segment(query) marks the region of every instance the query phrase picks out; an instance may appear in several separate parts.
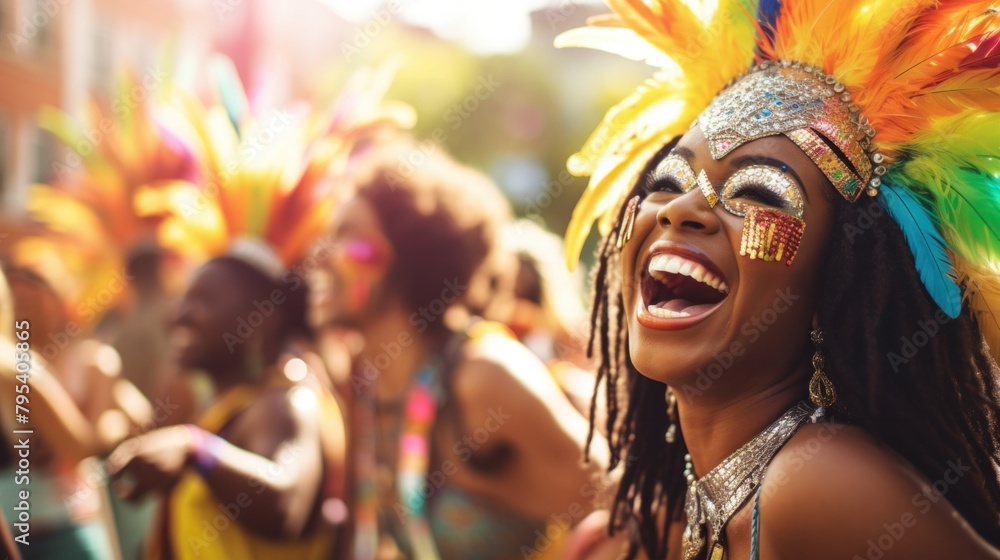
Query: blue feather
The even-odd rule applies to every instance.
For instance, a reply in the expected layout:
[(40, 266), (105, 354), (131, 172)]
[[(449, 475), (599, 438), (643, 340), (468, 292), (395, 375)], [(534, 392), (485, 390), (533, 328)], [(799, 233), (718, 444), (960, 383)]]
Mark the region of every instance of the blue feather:
[(228, 116), (231, 124), (238, 137), (242, 137), (241, 126), (246, 116), (247, 95), (237, 70), (230, 60), (220, 58), (215, 60), (212, 69), (218, 97)]
[(879, 189), (878, 199), (897, 223), (901, 229), (913, 254), (918, 273), (927, 291), (936, 304), (952, 318), (956, 318), (961, 310), (961, 290), (952, 277), (953, 266), (946, 250), (947, 245), (928, 210), (909, 190), (884, 183)]
[(781, 0), (760, 0), (758, 7), (758, 21), (765, 34), (770, 38), (773, 37), (773, 33), (781, 8)]

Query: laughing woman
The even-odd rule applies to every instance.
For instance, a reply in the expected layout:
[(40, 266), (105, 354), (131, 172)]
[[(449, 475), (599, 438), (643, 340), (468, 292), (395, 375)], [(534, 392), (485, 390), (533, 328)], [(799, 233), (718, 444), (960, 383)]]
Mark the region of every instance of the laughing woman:
[(617, 15), (558, 39), (563, 46), (602, 45), (634, 59), (676, 62), (613, 111), (583, 151), (570, 160), (571, 171), (594, 176), (567, 232), (567, 250), (575, 258), (592, 221), (603, 215), (604, 234), (596, 277), (592, 348), (600, 359), (599, 381), (606, 380), (611, 455), (628, 460), (606, 525), (614, 539), (583, 535), (576, 542), (576, 557), (616, 557), (620, 552), (672, 559), (1000, 558), (1000, 482), (998, 478), (998, 396), (1000, 216), (997, 13), (988, 2), (918, 0), (892, 3), (816, 0), (784, 2), (721, 1), (714, 13), (694, 13), (691, 2), (612, 0)]

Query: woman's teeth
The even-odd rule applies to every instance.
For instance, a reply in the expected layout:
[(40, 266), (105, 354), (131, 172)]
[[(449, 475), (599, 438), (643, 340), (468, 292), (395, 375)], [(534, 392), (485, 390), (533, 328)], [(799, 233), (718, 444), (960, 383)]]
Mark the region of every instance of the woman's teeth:
[(651, 304), (646, 307), (648, 312), (655, 317), (668, 319), (689, 317), (692, 315), (685, 311), (674, 311), (659, 307), (653, 304)]
[(729, 288), (727, 284), (699, 263), (677, 255), (669, 254), (658, 254), (651, 259), (648, 268), (649, 274), (658, 281), (665, 283), (670, 279), (663, 274), (678, 274), (692, 278), (697, 281), (707, 285), (724, 294), (729, 294)]

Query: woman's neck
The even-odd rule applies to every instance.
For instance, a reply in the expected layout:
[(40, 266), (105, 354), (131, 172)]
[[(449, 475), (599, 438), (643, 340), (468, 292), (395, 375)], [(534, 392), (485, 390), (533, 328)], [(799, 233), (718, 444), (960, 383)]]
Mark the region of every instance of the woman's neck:
[(693, 464), (696, 476), (700, 478), (757, 435), (805, 396), (807, 377), (798, 372), (761, 391), (724, 402), (715, 402), (702, 398), (687, 399), (683, 394), (678, 394), (677, 416), (684, 439)]
[(386, 403), (396, 402), (403, 397), (415, 374), (433, 353), (440, 351), (447, 339), (447, 333), (428, 330), (422, 333), (409, 322), (409, 314), (391, 311), (381, 315), (377, 320), (367, 325), (362, 334), (366, 344), (356, 359), (355, 374), (364, 386), (374, 385), (376, 400)]
[(265, 373), (277, 365), (272, 363), (267, 365), (258, 367), (259, 371), (253, 374), (249, 374), (249, 366), (245, 364), (234, 365), (230, 367), (220, 367), (213, 370), (210, 374), (211, 379), (216, 395), (222, 395), (239, 386), (249, 386), (263, 381), (266, 376)]

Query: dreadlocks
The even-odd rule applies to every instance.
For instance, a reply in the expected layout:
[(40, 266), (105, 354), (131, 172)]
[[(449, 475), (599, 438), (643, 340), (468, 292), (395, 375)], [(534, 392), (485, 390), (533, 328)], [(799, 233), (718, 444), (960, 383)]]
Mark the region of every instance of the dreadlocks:
[[(1000, 397), (997, 366), (990, 355), (975, 317), (967, 306), (956, 320), (948, 320), (925, 292), (901, 230), (875, 199), (864, 197), (852, 204), (836, 199), (834, 230), (824, 250), (821, 290), (816, 313), (825, 338), (827, 374), (838, 389), (838, 400), (832, 411), (840, 420), (859, 426), (904, 457), (932, 481), (939, 477), (949, 461), (964, 461), (972, 467), (948, 490), (948, 499), (978, 533), (994, 545), (1000, 544), (1000, 478), (997, 471), (1000, 452)], [(613, 533), (631, 526), (638, 531), (628, 553), (632, 559), (640, 546), (650, 558), (667, 558), (667, 526), (682, 517), (686, 485), (683, 473), (686, 446), (681, 432), (672, 445), (663, 440), (669, 423), (662, 396), (666, 386), (637, 372), (629, 357), (616, 238), (625, 209), (621, 209), (613, 231), (600, 242), (593, 279), (593, 299), (588, 353), (598, 358), (597, 384), (605, 383), (608, 441), (612, 459), (609, 471), (624, 463), (621, 481), (614, 499), (610, 529)], [(676, 144), (674, 140), (652, 158), (640, 178)], [(591, 414), (591, 437), (595, 429), (593, 410), (599, 395), (595, 390)], [(624, 200), (641, 193), (637, 184)]]

